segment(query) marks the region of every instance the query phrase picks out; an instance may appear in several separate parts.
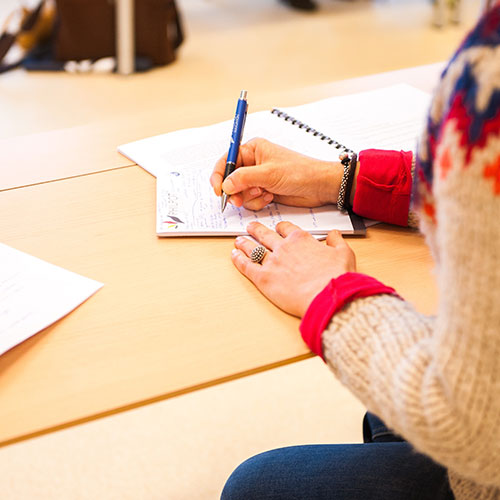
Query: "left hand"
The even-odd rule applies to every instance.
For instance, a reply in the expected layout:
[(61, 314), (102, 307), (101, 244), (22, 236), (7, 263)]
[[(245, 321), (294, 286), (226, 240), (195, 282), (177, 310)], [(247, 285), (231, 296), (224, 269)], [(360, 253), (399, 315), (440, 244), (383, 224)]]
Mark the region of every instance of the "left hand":
[(343, 239), (339, 231), (333, 230), (327, 235), (326, 245), (290, 222), (281, 221), (274, 231), (257, 222), (253, 222), (247, 227), (248, 233), (268, 250), (262, 262), (257, 264), (250, 260), (251, 251), (256, 247), (255, 243), (248, 238), (238, 237), (235, 241), (235, 248), (232, 253), (232, 260), (239, 271), (254, 283), (265, 296), (284, 311), (301, 318), (315, 297), (328, 283), (331, 279), (356, 270), (355, 254)]

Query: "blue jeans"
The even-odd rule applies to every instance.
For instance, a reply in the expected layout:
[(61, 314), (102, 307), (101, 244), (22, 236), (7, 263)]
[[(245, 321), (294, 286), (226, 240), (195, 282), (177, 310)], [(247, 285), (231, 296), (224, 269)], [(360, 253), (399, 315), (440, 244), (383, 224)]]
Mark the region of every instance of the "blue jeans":
[(240, 465), (232, 474), (226, 483), (220, 500), (400, 500), (454, 500), (450, 489), (446, 470), (426, 456), (416, 452), (409, 443), (393, 433), (374, 415), (366, 413), (363, 424), (364, 444), (315, 445), (295, 446), (269, 451), (251, 458)]

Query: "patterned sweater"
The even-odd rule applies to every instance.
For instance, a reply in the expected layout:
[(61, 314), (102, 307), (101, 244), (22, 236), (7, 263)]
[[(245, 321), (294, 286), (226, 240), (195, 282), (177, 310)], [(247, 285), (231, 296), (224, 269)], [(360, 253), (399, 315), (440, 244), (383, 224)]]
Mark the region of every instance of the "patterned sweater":
[[(357, 279), (344, 275), (335, 280), (313, 301), (302, 322), (301, 331), (311, 347), (319, 342), (319, 352), (336, 375), (367, 407), (422, 452), (447, 467), (451, 486), (457, 500), (476, 499), (500, 499), (500, 4), (496, 5), (469, 34), (444, 71), (432, 102), (427, 125), (418, 149), (414, 189), (415, 206), (419, 212), (421, 229), (433, 254), (440, 299), (436, 317), (426, 317), (372, 278), (357, 274)], [(325, 309), (325, 295), (337, 305)], [(311, 326), (323, 323), (319, 330)]]

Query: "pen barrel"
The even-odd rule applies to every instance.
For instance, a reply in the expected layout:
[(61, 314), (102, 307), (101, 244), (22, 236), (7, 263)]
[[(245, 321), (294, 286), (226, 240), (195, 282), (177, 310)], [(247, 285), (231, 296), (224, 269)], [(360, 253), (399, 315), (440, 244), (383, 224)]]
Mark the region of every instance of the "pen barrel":
[(231, 141), (230, 145), (227, 159), (227, 163), (232, 163), (236, 164), (240, 144), (243, 132), (247, 111), (247, 101), (244, 99), (239, 99), (237, 104), (231, 137)]
[(235, 170), (236, 166), (235, 162), (227, 162), (225, 167), (224, 178), (223, 176), (224, 180), (226, 178)]

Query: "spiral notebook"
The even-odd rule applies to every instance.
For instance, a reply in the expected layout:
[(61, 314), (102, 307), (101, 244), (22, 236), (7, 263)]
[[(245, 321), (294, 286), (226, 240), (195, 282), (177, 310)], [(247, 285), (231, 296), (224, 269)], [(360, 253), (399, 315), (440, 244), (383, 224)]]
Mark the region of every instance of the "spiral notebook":
[[(336, 229), (345, 234), (364, 234), (364, 221), (351, 213), (340, 212), (333, 204), (312, 209), (291, 207), (273, 203), (256, 213), (229, 205), (222, 214), (220, 210), (220, 199), (214, 195), (208, 180), (216, 160), (226, 153), (231, 132), (232, 120), (209, 126), (181, 130), (133, 142), (119, 147), (120, 152), (157, 177), (157, 234), (161, 236), (244, 235), (249, 221), (257, 220), (273, 228), (281, 220), (288, 220), (315, 235), (326, 235), (329, 230)], [(312, 157), (324, 160), (337, 160), (339, 154), (357, 152), (368, 147), (414, 150), (429, 103), (429, 95), (408, 85), (398, 85), (382, 89), (323, 100), (301, 106), (251, 113), (247, 117), (243, 140), (247, 141), (253, 137), (264, 137), (276, 143)]]
[(307, 133), (311, 134), (331, 146), (337, 149), (337, 154), (339, 155), (344, 153), (350, 155), (354, 153), (354, 151), (346, 146), (328, 136), (322, 132), (317, 130), (305, 123), (285, 112), (277, 108), (271, 109), (271, 113), (291, 124), (296, 126), (300, 129)]

